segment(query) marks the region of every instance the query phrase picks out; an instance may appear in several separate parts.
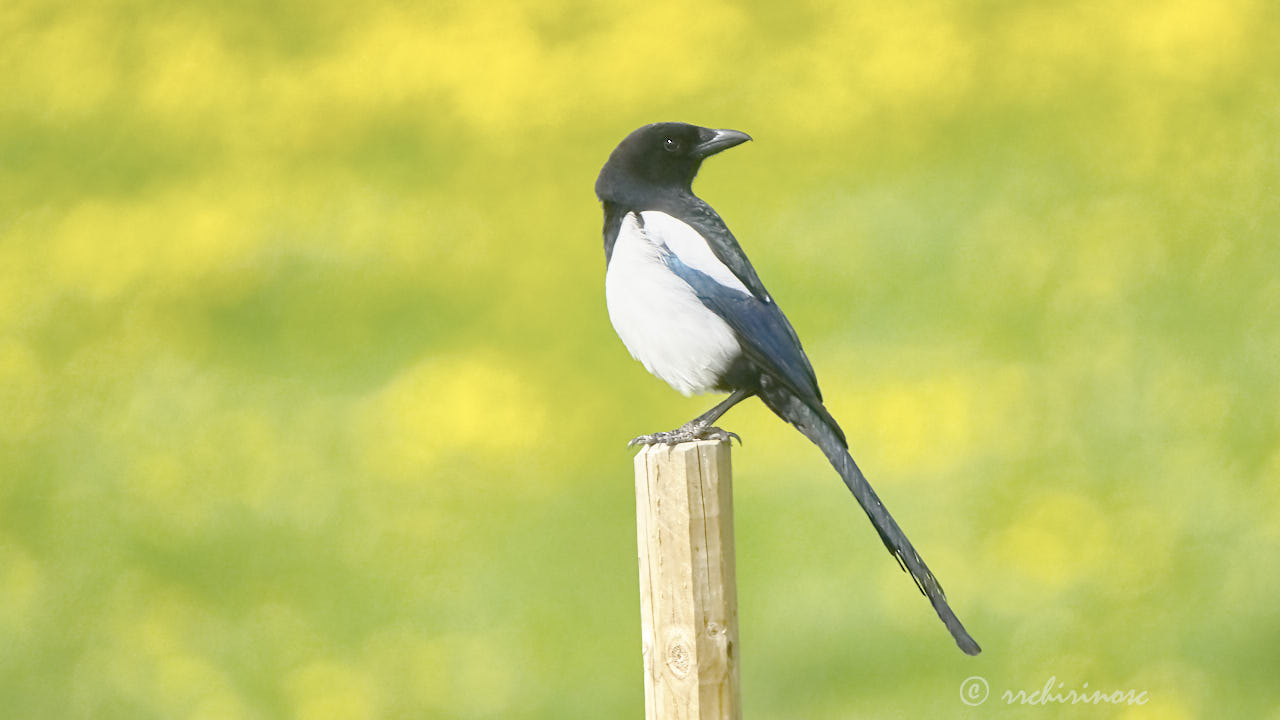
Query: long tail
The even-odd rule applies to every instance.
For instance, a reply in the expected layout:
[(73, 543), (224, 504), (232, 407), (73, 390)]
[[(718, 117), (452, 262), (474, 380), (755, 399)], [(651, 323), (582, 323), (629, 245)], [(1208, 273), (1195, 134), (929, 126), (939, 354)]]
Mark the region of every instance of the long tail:
[(926, 596), (962, 651), (970, 655), (978, 655), (980, 647), (967, 632), (948, 604), (942, 587), (874, 491), (850, 455), (842, 433), (835, 421), (820, 404), (815, 408), (805, 403), (785, 388), (775, 386), (761, 393), (762, 400), (778, 415), (796, 427), (821, 449), (866, 513), (886, 547), (905, 571), (909, 573), (922, 593)]

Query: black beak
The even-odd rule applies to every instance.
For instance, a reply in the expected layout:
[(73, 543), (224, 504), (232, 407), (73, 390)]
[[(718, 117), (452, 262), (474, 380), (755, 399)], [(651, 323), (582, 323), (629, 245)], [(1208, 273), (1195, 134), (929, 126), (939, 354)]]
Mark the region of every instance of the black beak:
[(725, 129), (713, 130), (707, 129), (702, 132), (702, 141), (692, 148), (692, 154), (699, 159), (705, 158), (724, 150), (746, 142), (752, 139), (748, 134), (735, 130)]

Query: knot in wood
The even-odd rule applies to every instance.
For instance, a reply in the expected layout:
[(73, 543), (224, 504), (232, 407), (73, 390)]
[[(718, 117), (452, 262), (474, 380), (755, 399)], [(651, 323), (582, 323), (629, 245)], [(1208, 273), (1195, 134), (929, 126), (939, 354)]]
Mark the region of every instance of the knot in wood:
[(670, 639), (667, 645), (665, 655), (665, 663), (668, 669), (678, 678), (684, 678), (690, 673), (692, 662), (692, 653), (687, 639), (680, 635), (676, 635)]

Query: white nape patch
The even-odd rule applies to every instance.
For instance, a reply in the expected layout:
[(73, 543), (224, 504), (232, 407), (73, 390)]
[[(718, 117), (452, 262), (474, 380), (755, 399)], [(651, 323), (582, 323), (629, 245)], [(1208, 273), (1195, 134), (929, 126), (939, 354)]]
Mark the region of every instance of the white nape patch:
[(733, 272), (716, 256), (702, 236), (688, 224), (663, 212), (657, 211), (642, 211), (643, 231), (652, 243), (664, 245), (687, 266), (705, 273), (722, 285), (746, 294), (751, 294), (749, 290)]
[(628, 350), (647, 370), (686, 396), (713, 391), (716, 381), (742, 351), (734, 333), (724, 320), (703, 305), (691, 287), (668, 268), (662, 258), (664, 252), (674, 252), (686, 265), (697, 268), (729, 287), (735, 287), (711, 272), (718, 266), (745, 294), (746, 288), (711, 252), (699, 235), (688, 225), (662, 212), (644, 211), (642, 228), (634, 213), (628, 213), (623, 219), (606, 272), (606, 302), (612, 325)]

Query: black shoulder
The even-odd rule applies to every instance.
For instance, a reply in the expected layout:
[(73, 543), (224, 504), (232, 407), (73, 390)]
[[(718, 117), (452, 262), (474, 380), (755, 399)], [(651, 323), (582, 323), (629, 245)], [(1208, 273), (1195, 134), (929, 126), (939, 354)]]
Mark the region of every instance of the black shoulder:
[(604, 247), (607, 264), (611, 258), (612, 251), (617, 239), (623, 219), (628, 211), (616, 203), (604, 201), (604, 225), (603, 229)]

